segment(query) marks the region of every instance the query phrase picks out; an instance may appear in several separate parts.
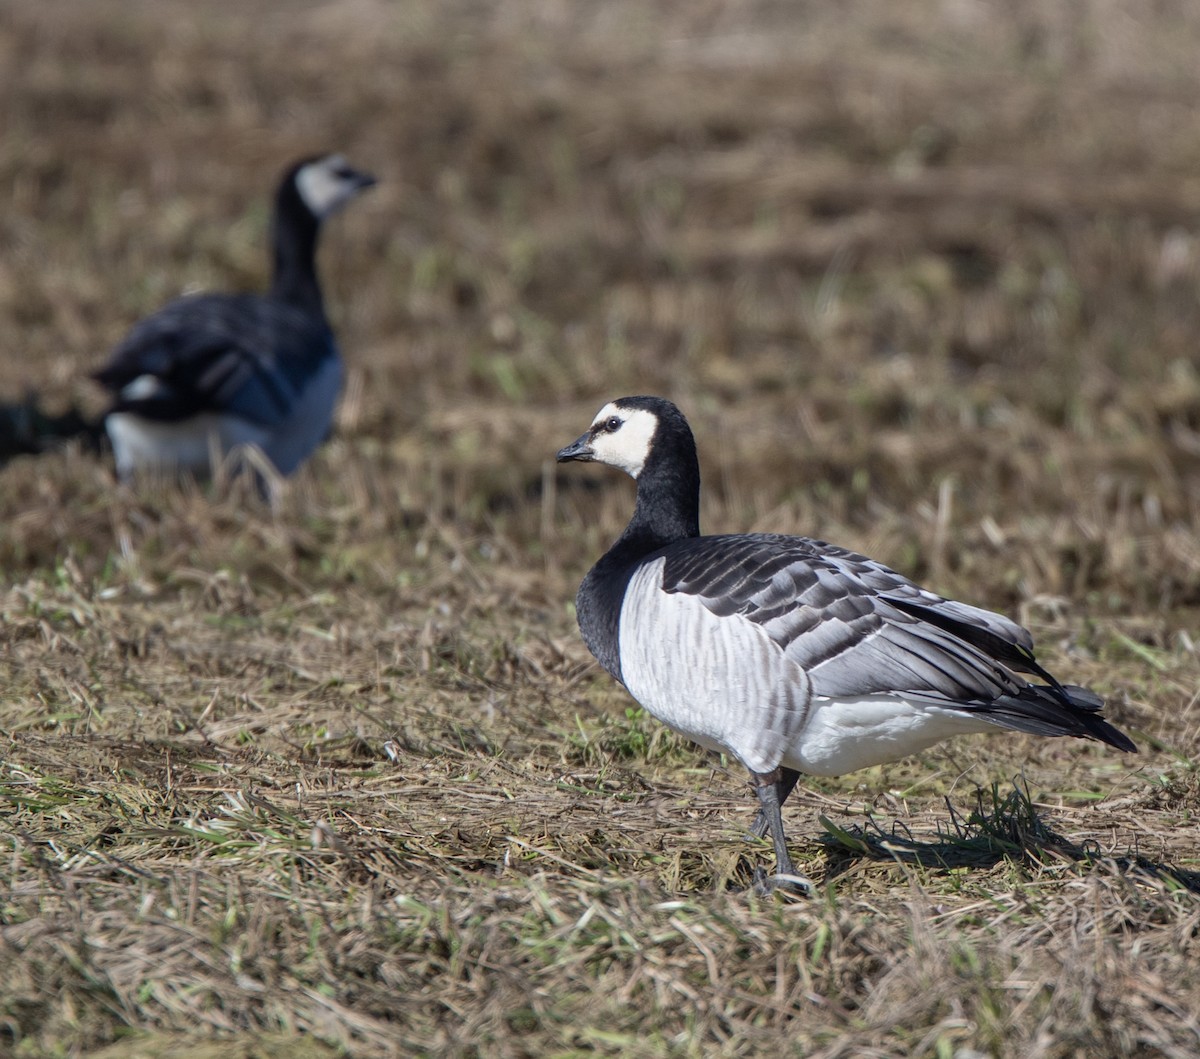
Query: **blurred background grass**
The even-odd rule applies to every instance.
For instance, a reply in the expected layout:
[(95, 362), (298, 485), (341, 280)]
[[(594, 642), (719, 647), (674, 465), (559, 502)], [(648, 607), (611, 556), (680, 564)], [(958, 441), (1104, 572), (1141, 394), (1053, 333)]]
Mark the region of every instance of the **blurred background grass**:
[(183, 289), (261, 285), (269, 192), (282, 164), (304, 151), (337, 147), (382, 175), (383, 187), (330, 231), (321, 262), (352, 375), (340, 439), (325, 459), (380, 456), (402, 477), (437, 443), (452, 475), (521, 506), (547, 452), (608, 396), (645, 390), (675, 397), (697, 420), (713, 513), (725, 529), (765, 519), (817, 533), (870, 533), (880, 507), (907, 513), (951, 491), (956, 530), (1064, 517), (1077, 521), (1055, 546), (1095, 553), (1046, 564), (1038, 590), (1138, 594), (1142, 563), (1155, 565), (1156, 603), (1193, 604), (1195, 556), (1185, 543), (1142, 549), (1146, 534), (1194, 522), (1200, 398), (1194, 355), (1197, 267), (1192, 225), (1200, 198), (1194, 52), (1200, 18), (1096, 5), (1068, 14), (1054, 5), (915, 4), (898, 11), (747, 2), (645, 13), (636, 6), (314, 4), (157, 6), (100, 3), (7, 8), (4, 17), (6, 123), (0, 174), (8, 192), (0, 270), (0, 341), (8, 352), (7, 390), (97, 403), (84, 376), (133, 320)]

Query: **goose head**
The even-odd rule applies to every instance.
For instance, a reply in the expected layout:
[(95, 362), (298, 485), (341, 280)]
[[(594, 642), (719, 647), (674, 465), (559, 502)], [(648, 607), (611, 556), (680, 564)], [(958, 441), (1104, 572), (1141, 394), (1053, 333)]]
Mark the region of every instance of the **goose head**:
[(369, 174), (352, 168), (343, 155), (335, 153), (304, 161), (296, 167), (292, 179), (301, 201), (317, 221), (324, 220), (362, 192), (376, 183), (375, 178)]
[(571, 444), (558, 451), (556, 458), (558, 462), (578, 461), (599, 462), (621, 469), (635, 479), (639, 478), (658, 446), (664, 443), (677, 431), (680, 423), (690, 441), (690, 431), (680, 412), (671, 402), (655, 397), (625, 397), (607, 403), (597, 413), (587, 431)]

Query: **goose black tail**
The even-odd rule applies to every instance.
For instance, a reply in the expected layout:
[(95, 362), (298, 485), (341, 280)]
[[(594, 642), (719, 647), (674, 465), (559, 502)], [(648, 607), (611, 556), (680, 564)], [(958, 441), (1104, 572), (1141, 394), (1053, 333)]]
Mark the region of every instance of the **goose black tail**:
[(1126, 752), (1136, 752), (1136, 745), (1123, 733), (1099, 715), (1104, 700), (1088, 689), (1072, 685), (1055, 686), (1029, 685), (1017, 695), (1003, 696), (983, 706), (982, 710), (991, 722), (1008, 729), (1046, 736), (1071, 736), (1094, 739)]

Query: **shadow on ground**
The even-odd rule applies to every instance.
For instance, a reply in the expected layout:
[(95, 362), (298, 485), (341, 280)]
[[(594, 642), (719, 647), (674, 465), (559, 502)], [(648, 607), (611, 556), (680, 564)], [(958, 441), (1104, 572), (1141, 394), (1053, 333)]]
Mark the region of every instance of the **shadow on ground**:
[(844, 828), (824, 816), (820, 817), (826, 833), (820, 839), (828, 854), (827, 880), (834, 880), (865, 860), (885, 861), (942, 872), (992, 869), (1006, 862), (1033, 870), (1057, 864), (1076, 865), (1080, 871), (1099, 870), (1125, 876), (1136, 882), (1151, 882), (1200, 894), (1200, 872), (1188, 870), (1132, 852), (1116, 856), (1103, 852), (1094, 840), (1075, 841), (1051, 827), (1031, 800), (1027, 786), (1017, 783), (1005, 794), (998, 783), (975, 791), (975, 807), (966, 817), (947, 799), (950, 823), (940, 825), (934, 838), (917, 837), (901, 821), (893, 821), (889, 830), (872, 817), (866, 824)]

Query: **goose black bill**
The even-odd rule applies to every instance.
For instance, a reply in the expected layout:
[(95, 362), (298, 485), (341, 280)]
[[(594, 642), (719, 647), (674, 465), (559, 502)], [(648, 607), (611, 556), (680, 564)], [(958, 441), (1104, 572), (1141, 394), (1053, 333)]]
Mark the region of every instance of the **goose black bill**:
[(590, 444), (591, 432), (582, 435), (571, 444), (559, 450), (556, 455), (556, 461), (560, 463), (572, 461), (593, 461), (595, 453)]

